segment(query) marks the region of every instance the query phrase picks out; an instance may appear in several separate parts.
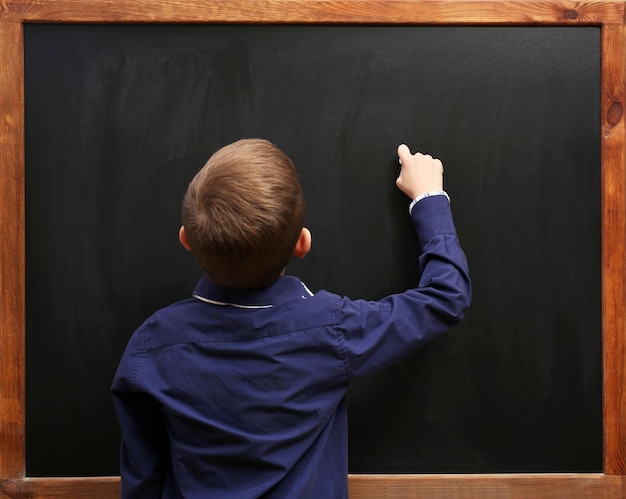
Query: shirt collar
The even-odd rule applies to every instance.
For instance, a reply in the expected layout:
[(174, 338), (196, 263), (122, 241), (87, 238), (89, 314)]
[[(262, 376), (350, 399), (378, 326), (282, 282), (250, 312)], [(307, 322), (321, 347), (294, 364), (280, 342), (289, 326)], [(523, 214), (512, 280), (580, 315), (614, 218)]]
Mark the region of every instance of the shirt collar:
[(282, 276), (270, 286), (253, 290), (243, 290), (216, 285), (203, 276), (198, 283), (192, 295), (198, 300), (216, 305), (247, 309), (261, 309), (270, 308), (283, 302), (297, 298), (304, 299), (310, 298), (313, 294), (302, 281), (292, 276)]

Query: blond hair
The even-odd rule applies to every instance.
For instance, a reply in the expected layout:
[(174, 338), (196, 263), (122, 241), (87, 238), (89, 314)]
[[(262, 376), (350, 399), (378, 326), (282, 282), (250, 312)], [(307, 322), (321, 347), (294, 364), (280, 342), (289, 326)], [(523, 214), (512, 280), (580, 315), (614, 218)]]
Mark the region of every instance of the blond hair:
[(270, 142), (260, 139), (244, 139), (224, 147), (216, 152), (190, 182), (182, 207), (182, 220), (191, 250), (210, 280), (220, 285), (239, 288), (254, 288), (269, 285), (277, 279), (291, 257), (304, 223), (305, 205), (301, 186), (293, 163), (283, 152)]

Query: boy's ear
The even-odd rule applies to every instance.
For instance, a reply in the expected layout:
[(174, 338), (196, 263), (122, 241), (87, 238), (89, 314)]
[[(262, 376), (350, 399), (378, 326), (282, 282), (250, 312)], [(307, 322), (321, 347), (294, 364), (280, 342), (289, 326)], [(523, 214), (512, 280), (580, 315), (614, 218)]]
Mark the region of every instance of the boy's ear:
[(307, 255), (311, 248), (312, 242), (311, 232), (305, 227), (303, 227), (300, 235), (293, 251), (293, 255), (300, 259), (304, 258)]
[(180, 227), (179, 232), (179, 240), (182, 245), (187, 251), (191, 251), (191, 247), (188, 241), (186, 234), (184, 225)]

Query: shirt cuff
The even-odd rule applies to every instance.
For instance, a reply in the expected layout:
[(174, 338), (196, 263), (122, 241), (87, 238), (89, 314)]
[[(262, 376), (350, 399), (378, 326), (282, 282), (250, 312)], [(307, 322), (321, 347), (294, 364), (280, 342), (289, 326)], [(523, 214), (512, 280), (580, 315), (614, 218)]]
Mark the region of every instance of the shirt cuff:
[(412, 201), (409, 206), (409, 214), (411, 214), (413, 208), (418, 202), (427, 197), (434, 196), (445, 196), (448, 200), (448, 202), (450, 202), (450, 198), (448, 194), (444, 191), (442, 190), (438, 190), (440, 191), (431, 191), (423, 193)]

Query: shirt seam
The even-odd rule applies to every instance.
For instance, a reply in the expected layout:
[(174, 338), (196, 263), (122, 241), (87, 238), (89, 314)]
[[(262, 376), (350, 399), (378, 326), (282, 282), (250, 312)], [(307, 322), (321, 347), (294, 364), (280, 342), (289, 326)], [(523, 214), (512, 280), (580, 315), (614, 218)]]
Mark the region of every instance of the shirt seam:
[(136, 389), (138, 386), (137, 379), (147, 353), (147, 350), (143, 349), (138, 351), (137, 358), (138, 360), (135, 365), (131, 374), (130, 382), (132, 387)]
[(348, 351), (345, 345), (345, 338), (337, 328), (343, 323), (343, 312), (341, 307), (336, 303), (338, 299), (337, 297), (334, 298), (335, 304), (337, 321), (332, 326), (332, 331), (336, 341), (339, 355), (341, 361), (347, 378), (349, 379), (353, 373), (350, 365)]
[(175, 342), (154, 346), (146, 346), (142, 348), (142, 351), (147, 352), (180, 345), (191, 344), (208, 344), (231, 343), (241, 343), (265, 340), (269, 338), (274, 338), (289, 335), (297, 334), (316, 329), (330, 328), (335, 335), (334, 328), (336, 327), (336, 323), (330, 322), (326, 324), (320, 324), (300, 329), (274, 334), (270, 334), (253, 338), (237, 339), (211, 340), (193, 341), (183, 341)]

